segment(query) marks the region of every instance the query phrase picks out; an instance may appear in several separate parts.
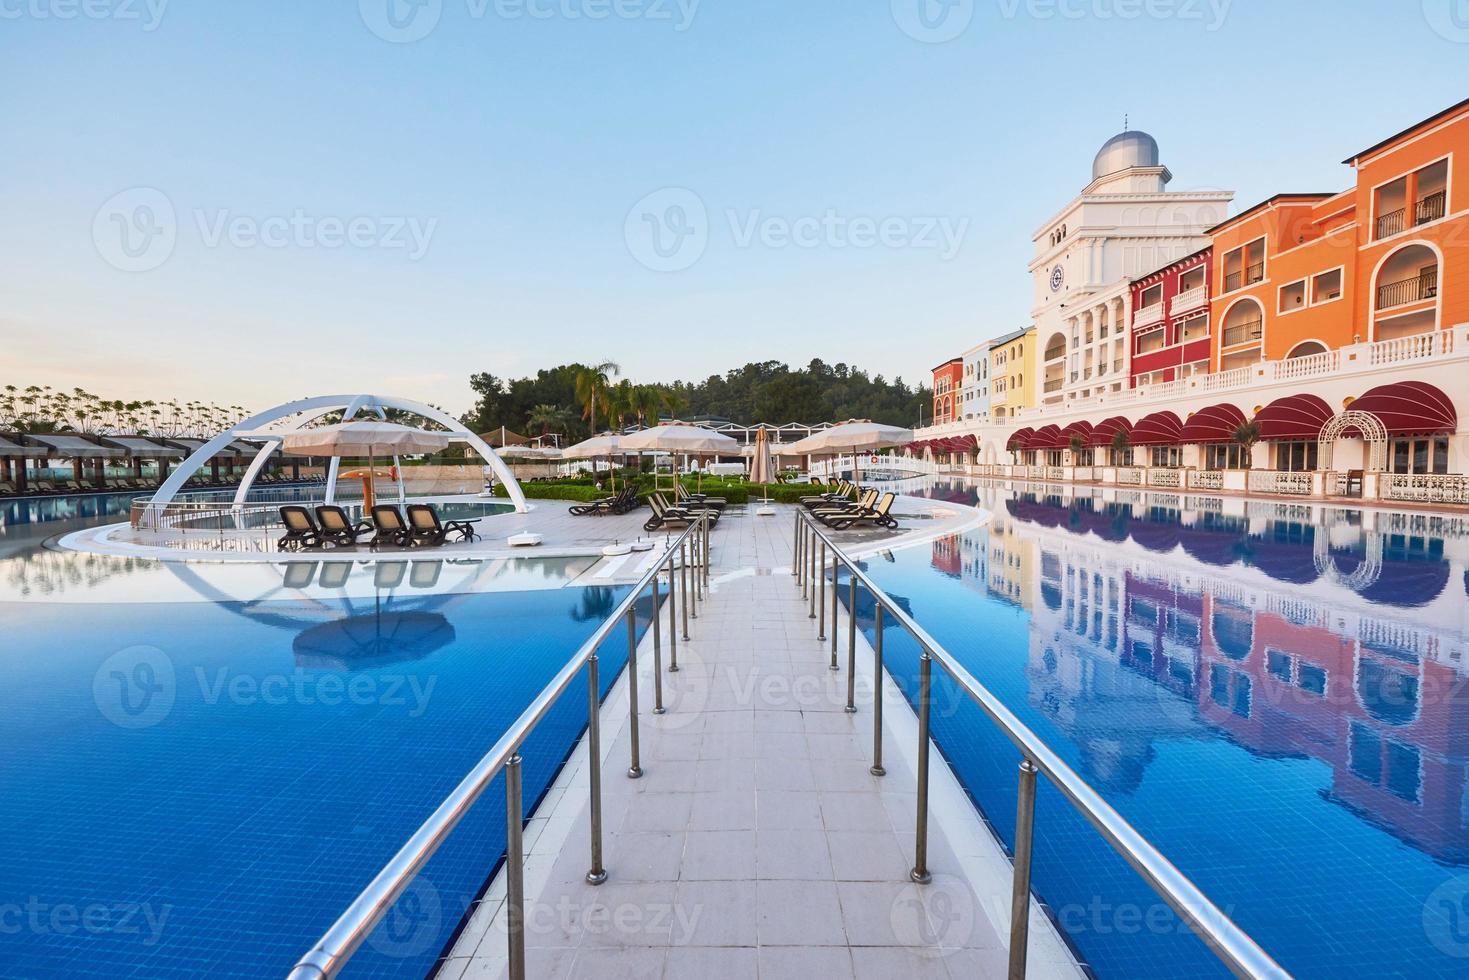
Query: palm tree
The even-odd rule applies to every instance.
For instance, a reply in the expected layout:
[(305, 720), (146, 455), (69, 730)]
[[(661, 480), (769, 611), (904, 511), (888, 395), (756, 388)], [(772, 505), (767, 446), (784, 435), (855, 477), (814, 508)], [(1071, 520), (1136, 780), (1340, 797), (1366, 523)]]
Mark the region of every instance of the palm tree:
[(549, 434), (552, 430), (563, 431), (568, 428), (572, 420), (571, 413), (563, 407), (547, 403), (542, 403), (533, 407), (528, 417), (528, 425), (532, 427), (539, 427), (541, 436)]
[(609, 360), (581, 368), (577, 374), (575, 384), (576, 397), (583, 407), (583, 416), (588, 422), (593, 434), (598, 431), (599, 419), (597, 408), (600, 399), (605, 406), (609, 388), (610, 377), (620, 373), (621, 369), (619, 365)]
[(1129, 432), (1124, 429), (1119, 429), (1114, 433), (1111, 443), (1113, 454), (1114, 465), (1120, 465), (1115, 462), (1120, 459), (1125, 460), (1127, 453), (1131, 446)]
[(633, 388), (631, 403), (632, 410), (636, 416), (637, 425), (640, 429), (649, 427), (649, 418), (657, 419), (658, 414), (668, 403), (667, 394), (663, 388), (655, 385), (640, 385)]
[(1252, 450), (1255, 444), (1261, 439), (1261, 428), (1258, 422), (1252, 421), (1245, 421), (1238, 425), (1232, 434), (1232, 439), (1242, 450), (1242, 460), (1243, 468), (1248, 469), (1252, 468)]

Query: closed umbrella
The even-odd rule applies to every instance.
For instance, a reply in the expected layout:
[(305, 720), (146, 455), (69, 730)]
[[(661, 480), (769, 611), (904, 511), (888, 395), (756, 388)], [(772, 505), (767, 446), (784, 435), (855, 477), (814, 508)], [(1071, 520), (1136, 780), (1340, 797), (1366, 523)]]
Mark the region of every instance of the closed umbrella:
[[(370, 473), (375, 455), (404, 455), (440, 452), (449, 446), (448, 433), (433, 432), (399, 424), (373, 420), (361, 420), (292, 432), (283, 436), (281, 447), (283, 453), (305, 456), (368, 456)], [(369, 513), (374, 502), (372, 480), (370, 476), (365, 489), (364, 506)]]
[(767, 430), (762, 428), (757, 433), (750, 473), (751, 482), (759, 484), (766, 484), (772, 482), (773, 476), (773, 468)]
[(853, 452), (854, 482), (858, 482), (861, 477), (856, 453), (905, 445), (913, 440), (913, 432), (909, 429), (877, 423), (867, 420), (851, 420), (812, 434), (791, 446), (792, 451), (803, 454), (822, 453), (837, 453), (848, 448)]

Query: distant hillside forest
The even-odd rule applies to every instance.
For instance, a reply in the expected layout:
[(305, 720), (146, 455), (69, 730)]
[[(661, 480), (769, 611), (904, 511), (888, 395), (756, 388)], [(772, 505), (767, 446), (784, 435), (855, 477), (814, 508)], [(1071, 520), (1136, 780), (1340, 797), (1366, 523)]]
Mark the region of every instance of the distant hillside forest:
[(639, 384), (620, 376), (620, 367), (609, 362), (591, 366), (575, 363), (539, 371), (534, 377), (507, 379), (486, 373), (473, 374), (470, 383), (479, 400), (463, 422), (480, 433), (506, 427), (530, 436), (555, 432), (577, 440), (593, 431), (672, 417), (695, 420), (715, 418), (741, 423), (814, 423), (858, 418), (905, 426), (915, 425), (931, 403), (931, 390), (926, 386), (909, 387), (899, 378), (891, 381), (844, 363), (829, 365), (818, 359), (796, 370), (778, 361), (755, 363), (695, 383)]

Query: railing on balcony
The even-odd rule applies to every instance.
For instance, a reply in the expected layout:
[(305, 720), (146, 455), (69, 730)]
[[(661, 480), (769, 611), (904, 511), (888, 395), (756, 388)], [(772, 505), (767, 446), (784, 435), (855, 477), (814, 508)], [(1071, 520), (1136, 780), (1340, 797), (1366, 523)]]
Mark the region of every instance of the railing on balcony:
[(1044, 357), (1045, 362), (1059, 359), (1064, 357), (1066, 351), (1065, 344), (1061, 343), (1047, 348)]
[(1182, 488), (1182, 471), (1174, 468), (1150, 468), (1147, 472), (1147, 483), (1152, 486), (1171, 488)]
[(1124, 362), (1121, 358), (1113, 361), (1112, 368), (1114, 372), (1119, 372), (1123, 370)]
[(1226, 328), (1224, 332), (1224, 346), (1233, 346), (1250, 342), (1260, 340), (1263, 334), (1263, 318), (1257, 318), (1241, 322)]
[(1375, 223), (1375, 238), (1379, 239), (1398, 234), (1405, 230), (1406, 209), (1401, 208), (1378, 216)]
[(1061, 390), (1065, 382), (1063, 378), (1056, 378), (1045, 381), (1044, 388), (1045, 393), (1050, 393)]
[(1379, 310), (1437, 298), (1438, 290), (1438, 271), (1436, 267), (1413, 277), (1385, 284), (1378, 287), (1376, 306)]
[(1262, 281), (1264, 277), (1264, 262), (1252, 264), (1246, 268), (1245, 284), (1248, 285)]
[(1160, 322), (1163, 318), (1164, 304), (1160, 301), (1152, 305), (1139, 309), (1134, 316), (1134, 329)]
[(1242, 284), (1242, 274), (1239, 272), (1226, 273), (1224, 288), (1224, 292), (1231, 292), (1240, 288)]
[(1174, 296), (1170, 302), (1170, 315), (1175, 316), (1202, 306), (1208, 301), (1207, 290), (1201, 285), (1181, 292)]
[(1415, 226), (1443, 218), (1446, 212), (1446, 191), (1440, 191), (1426, 196), (1418, 201), (1415, 206)]
[(1370, 365), (1378, 366), (1425, 359), (1441, 355), (1451, 354), (1454, 350), (1454, 331), (1437, 330), (1429, 332), (1381, 341), (1372, 344), (1368, 360)]
[(1275, 372), (1277, 379), (1288, 380), (1303, 377), (1308, 377), (1333, 372), (1339, 363), (1339, 351), (1327, 351), (1321, 353), (1293, 358), (1278, 362)]

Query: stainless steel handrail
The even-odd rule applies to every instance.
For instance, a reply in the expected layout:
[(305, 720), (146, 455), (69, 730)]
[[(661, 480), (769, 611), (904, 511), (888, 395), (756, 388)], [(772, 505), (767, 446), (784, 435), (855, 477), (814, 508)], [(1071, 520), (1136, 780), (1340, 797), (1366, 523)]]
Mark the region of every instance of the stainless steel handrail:
[[(667, 567), (670, 579), (668, 607), (672, 634), (678, 604), (687, 612), (692, 592), (688, 572), (691, 563), (708, 568), (709, 519), (703, 512), (681, 533), (506, 732), (390, 860), (289, 974), (289, 980), (317, 980), (335, 977), (501, 771), (507, 771), (507, 928), (511, 980), (525, 980), (523, 862), (519, 829), (526, 816), (521, 812), (520, 747), (585, 665), (589, 668), (588, 711), (589, 779), (591, 786), (591, 867), (586, 877), (590, 884), (601, 884), (608, 877), (602, 862), (600, 727), (600, 694), (597, 677), (598, 649), (616, 626), (625, 621), (631, 635), (628, 666), (630, 689), (636, 689), (635, 605), (644, 592)], [(634, 693), (629, 703), (633, 731), (629, 779), (642, 775), (637, 745), (637, 699)], [(659, 634), (655, 632), (655, 672), (660, 669)], [(655, 694), (655, 713), (662, 713), (661, 684)], [(675, 603), (675, 590), (682, 577), (682, 594)], [(683, 575), (675, 574), (675, 556)], [(683, 639), (688, 639), (686, 618)]]
[[(877, 603), (880, 630), (883, 614), (890, 615), (919, 643), (921, 676), (918, 707), (919, 731), (919, 776), (913, 881), (927, 882), (927, 791), (928, 721), (931, 704), (931, 665), (936, 662), (994, 722), (1021, 752), (1011, 920), (1010, 978), (1019, 980), (1025, 976), (1029, 918), (1030, 878), (1036, 773), (1043, 774), (1176, 913), (1180, 915), (1219, 959), (1237, 976), (1251, 978), (1289, 978), (1289, 974), (1192, 882), (876, 584), (831, 538), (808, 511), (797, 507), (794, 551), (797, 585), (805, 588), (812, 574), (826, 578), (826, 569), (807, 560), (819, 549), (830, 556), (834, 590), (838, 560), (847, 567), (850, 576), (865, 587)], [(880, 748), (881, 730), (882, 639), (880, 631), (875, 645), (874, 743)], [(881, 775), (880, 755), (872, 773)], [(855, 710), (850, 697), (847, 710)]]

